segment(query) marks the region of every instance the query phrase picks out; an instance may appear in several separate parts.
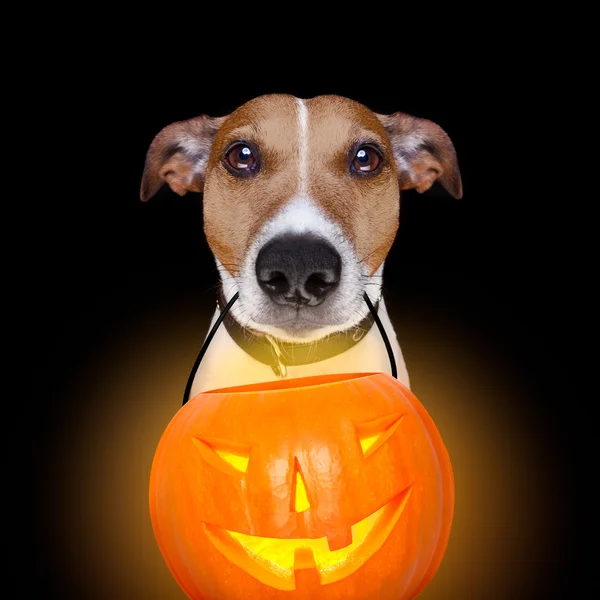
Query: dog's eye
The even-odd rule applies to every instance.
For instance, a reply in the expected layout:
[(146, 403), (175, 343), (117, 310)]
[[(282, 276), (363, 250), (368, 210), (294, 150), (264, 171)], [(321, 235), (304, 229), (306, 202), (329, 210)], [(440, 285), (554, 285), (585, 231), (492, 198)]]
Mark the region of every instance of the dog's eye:
[(235, 145), (227, 152), (226, 159), (229, 165), (236, 171), (246, 171), (252, 169), (256, 163), (256, 159), (251, 149), (248, 145), (241, 143)]
[(375, 171), (379, 166), (381, 162), (381, 156), (375, 149), (369, 146), (362, 146), (357, 150), (352, 163), (352, 169), (357, 172), (362, 173), (370, 173)]

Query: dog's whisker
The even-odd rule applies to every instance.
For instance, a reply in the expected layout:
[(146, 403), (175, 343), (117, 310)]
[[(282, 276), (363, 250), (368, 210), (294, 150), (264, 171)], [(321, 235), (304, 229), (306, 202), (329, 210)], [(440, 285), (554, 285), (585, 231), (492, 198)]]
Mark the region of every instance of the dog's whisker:
[(358, 264), (360, 264), (362, 263), (374, 254), (377, 250), (378, 249), (375, 249), (364, 257), (358, 261)]
[(251, 313), (247, 307), (243, 307), (241, 311), (239, 313), (239, 318), (240, 322), (246, 321), (243, 324), (243, 328), (247, 328), (250, 322), (250, 321), (254, 320), (254, 316), (258, 309), (252, 312)]
[(237, 320), (241, 323), (244, 330), (243, 333), (245, 339), (250, 338), (252, 334), (247, 330), (250, 321), (252, 317), (252, 314), (249, 314), (246, 320), (246, 316), (249, 312), (247, 308), (243, 307), (237, 314)]

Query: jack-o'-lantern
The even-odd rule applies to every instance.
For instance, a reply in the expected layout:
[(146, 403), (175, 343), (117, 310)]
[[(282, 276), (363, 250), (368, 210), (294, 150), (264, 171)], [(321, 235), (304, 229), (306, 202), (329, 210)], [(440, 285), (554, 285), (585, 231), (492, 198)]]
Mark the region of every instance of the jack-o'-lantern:
[(169, 569), (187, 595), (193, 599), (237, 600), (258, 599), (411, 599), (423, 590), (439, 567), (449, 539), (454, 503), (454, 486), (450, 460), (437, 429), (422, 405), (402, 383), (384, 373), (315, 376), (203, 392), (183, 406), (171, 421), (158, 444), (150, 477), (150, 513), (156, 539)]

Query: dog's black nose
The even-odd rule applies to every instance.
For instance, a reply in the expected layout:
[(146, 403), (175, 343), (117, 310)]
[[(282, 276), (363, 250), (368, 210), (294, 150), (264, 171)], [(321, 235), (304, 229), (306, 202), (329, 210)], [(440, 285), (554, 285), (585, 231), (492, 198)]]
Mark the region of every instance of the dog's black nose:
[(337, 287), (341, 274), (341, 258), (337, 251), (329, 244), (321, 238), (310, 234), (293, 234), (279, 237), (265, 245), (259, 252), (256, 262), (256, 274), (259, 285), (277, 304), (293, 304), (315, 306), (323, 302), (327, 296)]

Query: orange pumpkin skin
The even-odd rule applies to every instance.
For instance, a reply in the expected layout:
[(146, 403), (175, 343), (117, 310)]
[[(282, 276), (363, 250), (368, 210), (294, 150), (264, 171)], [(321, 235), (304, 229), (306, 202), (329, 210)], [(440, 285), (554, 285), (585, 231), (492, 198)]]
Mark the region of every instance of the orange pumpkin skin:
[(404, 385), (385, 373), (316, 376), (229, 388), (199, 394), (178, 411), (163, 434), (154, 457), (150, 480), (150, 513), (156, 540), (168, 567), (184, 592), (193, 600), (302, 599), (412, 599), (433, 579), (447, 548), (454, 507), (454, 483), (449, 457), (434, 423), (420, 403)]

